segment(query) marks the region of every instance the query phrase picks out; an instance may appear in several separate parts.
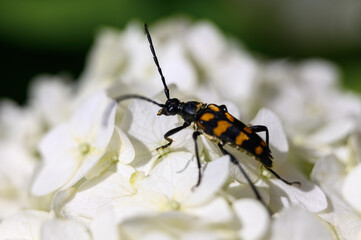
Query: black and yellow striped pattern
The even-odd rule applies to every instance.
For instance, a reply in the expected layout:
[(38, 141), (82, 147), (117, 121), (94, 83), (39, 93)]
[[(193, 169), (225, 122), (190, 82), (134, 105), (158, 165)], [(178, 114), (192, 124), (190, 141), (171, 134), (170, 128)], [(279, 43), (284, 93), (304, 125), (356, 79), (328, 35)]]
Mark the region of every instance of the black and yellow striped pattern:
[(272, 157), (271, 152), (268, 146), (264, 140), (260, 137), (249, 127), (218, 106), (214, 104), (210, 104), (201, 112), (197, 121), (197, 125), (204, 133), (208, 135), (216, 138), (225, 143), (237, 146), (238, 147), (252, 155), (257, 159), (261, 161), (266, 167), (272, 167)]

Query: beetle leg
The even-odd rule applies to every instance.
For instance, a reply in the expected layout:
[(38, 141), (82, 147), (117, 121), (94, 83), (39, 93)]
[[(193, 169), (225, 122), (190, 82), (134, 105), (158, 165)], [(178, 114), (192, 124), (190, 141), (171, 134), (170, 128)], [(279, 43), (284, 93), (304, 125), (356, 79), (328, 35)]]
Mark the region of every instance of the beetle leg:
[(199, 152), (197, 142), (197, 137), (202, 133), (195, 131), (192, 136), (194, 141), (195, 147), (195, 153), (197, 162), (198, 172), (198, 180), (196, 184), (192, 189), (194, 189), (194, 188), (199, 186), (201, 182), (201, 176), (202, 178), (201, 171), (201, 165), (199, 156)]
[(267, 127), (263, 125), (253, 125), (255, 126), (250, 126), (251, 129), (255, 132), (266, 132), (266, 142), (268, 146), (269, 144), (269, 132)]
[(271, 172), (274, 176), (283, 182), (289, 185), (298, 185), (300, 188), (301, 184), (299, 181), (296, 181), (290, 182), (284, 179), (280, 176), (274, 171), (270, 168), (268, 168), (266, 167), (267, 170)]
[(165, 132), (164, 137), (168, 142), (168, 143), (164, 145), (157, 148), (156, 150), (158, 151), (160, 149), (164, 149), (168, 147), (172, 144), (173, 140), (170, 138), (168, 137), (184, 129), (189, 126), (190, 126), (190, 123), (188, 122), (184, 122), (184, 124), (182, 126), (178, 127), (175, 128), (170, 130), (166, 133)]
[(270, 214), (271, 216), (272, 214), (272, 212), (264, 201), (257, 189), (247, 174), (242, 166), (231, 153), (224, 149), (222, 143), (218, 143), (218, 147), (219, 147), (223, 154), (231, 156), (230, 157), (231, 162), (237, 166), (249, 184), (257, 199), (258, 200), (264, 205)]

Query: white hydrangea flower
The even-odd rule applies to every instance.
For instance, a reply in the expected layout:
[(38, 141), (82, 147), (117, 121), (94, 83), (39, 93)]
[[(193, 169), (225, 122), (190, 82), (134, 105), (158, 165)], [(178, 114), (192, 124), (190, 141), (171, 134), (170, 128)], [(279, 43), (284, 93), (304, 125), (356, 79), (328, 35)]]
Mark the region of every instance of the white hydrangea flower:
[[(205, 72), (211, 71), (213, 67), (219, 67), (215, 64), (225, 55), (227, 47), (225, 38), (217, 28), (211, 23), (206, 21), (196, 22), (193, 26), (190, 26), (185, 39), (185, 43), (187, 48), (189, 52)], [(177, 33), (173, 32), (169, 35)], [(176, 31), (180, 31), (177, 28)]]
[(84, 226), (79, 223), (68, 220), (62, 219), (58, 219), (55, 218), (48, 220), (43, 223), (41, 229), (41, 239), (67, 240), (77, 239), (78, 240), (91, 240), (92, 238), (88, 231)]
[[(181, 151), (185, 150), (194, 153), (195, 146), (192, 140), (192, 135), (193, 131), (190, 127), (179, 132), (170, 137), (173, 139), (173, 143), (168, 148), (156, 150), (159, 146), (160, 147), (169, 142), (164, 139), (164, 134), (168, 131), (183, 124), (177, 116), (157, 116), (157, 112), (159, 111), (159, 107), (153, 104), (139, 100), (133, 100), (130, 104), (122, 123), (122, 129), (128, 134), (136, 149), (136, 158), (132, 165), (138, 169), (147, 173), (149, 172), (159, 158), (166, 152)], [(199, 143), (200, 150), (201, 152), (202, 147)]]
[(237, 239), (238, 237), (236, 227), (231, 224), (223, 225), (225, 224), (208, 224), (198, 220), (193, 217), (183, 213), (175, 212), (167, 212), (153, 216), (140, 216), (136, 218), (130, 219), (121, 224), (121, 230), (125, 239), (142, 239), (146, 240), (153, 239), (182, 239), (186, 240), (191, 239), (213, 240), (222, 239)]
[[(204, 173), (201, 185), (192, 192), (192, 188), (195, 184), (198, 176), (198, 170), (196, 166), (191, 166), (190, 160), (192, 157), (191, 153), (179, 152), (169, 154), (153, 169), (147, 177), (141, 172), (137, 171), (133, 168), (126, 165), (118, 165), (118, 172), (109, 171), (98, 178), (95, 178), (83, 184), (76, 188), (65, 199), (65, 203), (63, 196), (57, 195), (55, 202), (55, 208), (60, 215), (80, 221), (88, 222), (106, 208), (113, 207), (117, 219), (122, 220), (146, 214), (147, 215), (167, 211), (180, 211), (193, 214), (200, 217), (215, 219), (214, 221), (219, 221), (216, 217), (218, 212), (213, 211), (215, 206), (209, 204), (216, 204), (216, 210), (220, 207), (221, 211), (219, 216), (225, 216), (220, 219), (226, 219), (230, 217), (229, 208), (225, 204), (224, 200), (219, 200), (212, 203), (208, 203), (214, 196), (217, 191), (219, 191), (227, 179), (228, 175), (227, 171), (229, 162), (227, 158), (223, 158), (208, 164)], [(213, 218), (211, 214), (215, 214)]]
[(61, 77), (43, 76), (35, 78), (31, 83), (29, 95), (30, 97), (25, 106), (21, 107), (10, 101), (2, 101), (0, 107), (0, 178), (0, 219), (13, 214), (18, 210), (26, 208), (33, 208), (41, 210), (48, 209), (50, 200), (47, 197), (43, 198), (35, 198), (29, 194), (30, 185), (33, 178), (34, 172), (39, 162), (39, 157), (37, 145), (39, 141), (49, 129), (65, 119), (66, 119), (72, 107), (71, 101), (73, 93), (70, 86)]
[(343, 188), (343, 195), (345, 199), (353, 207), (359, 212), (361, 212), (361, 192), (358, 185), (361, 181), (361, 164), (357, 164), (359, 165), (353, 169), (347, 176), (344, 183)]
[(312, 239), (327, 240), (337, 239), (329, 228), (325, 222), (320, 221), (317, 217), (302, 209), (298, 208), (290, 208), (283, 214), (274, 219), (272, 226), (270, 240), (296, 239), (294, 240)]
[(112, 111), (108, 119), (106, 127), (102, 125), (103, 115), (106, 108), (111, 100), (106, 96), (104, 92), (99, 92), (90, 98), (75, 112), (69, 122), (61, 124), (50, 131), (41, 142), (39, 148), (44, 160), (43, 165), (36, 177), (31, 189), (32, 194), (37, 195), (44, 195), (52, 192), (60, 188), (70, 187), (87, 174), (97, 163), (105, 153), (109, 142), (114, 132), (114, 120), (115, 110)]
[(239, 237), (242, 239), (247, 239), (251, 240), (256, 239), (261, 239), (265, 237), (269, 229), (270, 221), (269, 214), (262, 204), (258, 201), (251, 199), (242, 199), (233, 203), (233, 206), (242, 226), (239, 232)]
[(109, 208), (99, 213), (101, 214), (97, 215), (92, 223), (89, 228), (92, 234), (93, 239), (96, 240), (105, 240), (103, 239), (111, 240), (115, 240), (120, 239), (120, 232), (116, 218), (113, 208)]
[(14, 215), (4, 220), (0, 224), (0, 235), (2, 239), (28, 239), (41, 240), (41, 228), (42, 224), (46, 221), (49, 216), (47, 212), (32, 210), (25, 210)]
[(30, 109), (29, 108), (21, 107), (11, 101), (1, 101), (0, 112), (0, 118), (1, 126), (0, 130), (1, 134), (1, 138), (5, 141), (9, 143), (17, 144), (31, 155), (36, 154), (36, 147), (40, 138), (44, 133), (43, 127), (40, 121), (38, 114)]
[(319, 60), (308, 60), (297, 65), (284, 62), (270, 65), (263, 76), (265, 78), (265, 83), (270, 82), (268, 86), (273, 94), (271, 98), (265, 98), (264, 105), (277, 113), (284, 122), (285, 129), (294, 138), (298, 138), (306, 136), (325, 124), (331, 121), (342, 121), (351, 117), (359, 116), (361, 112), (360, 100), (350, 94), (341, 93), (337, 87), (338, 72), (334, 65), (328, 62)]
[[(316, 185), (308, 181), (293, 167), (285, 162), (288, 151), (288, 143), (278, 118), (270, 111), (266, 109), (262, 109), (251, 122), (254, 124), (260, 124), (268, 126), (270, 134), (270, 144), (271, 150), (274, 154), (275, 162), (274, 160), (275, 166), (274, 170), (283, 178), (289, 181), (297, 181), (301, 183), (301, 186), (296, 185), (288, 185), (273, 176), (266, 170), (263, 172), (267, 178), (260, 178), (255, 184), (259, 189), (261, 195), (267, 204), (268, 203), (272, 211), (279, 212), (292, 206), (302, 205), (311, 212), (317, 213), (326, 209), (328, 205), (326, 196), (322, 190)], [(254, 198), (254, 195), (249, 186), (238, 186), (233, 184), (231, 192), (234, 196), (244, 196)], [(238, 161), (243, 162), (246, 167), (248, 163), (244, 163), (244, 159), (241, 155)], [(249, 157), (248, 161), (253, 161), (255, 160)], [(242, 183), (248, 183), (243, 180)]]
[(29, 100), (29, 104), (32, 109), (36, 112), (40, 119), (40, 123), (43, 123), (46, 130), (55, 126), (61, 123), (70, 117), (72, 111), (74, 106), (73, 102), (74, 94), (73, 85), (69, 82), (65, 80), (60, 77), (43, 75), (35, 78), (30, 87)]
[[(195, 23), (182, 19), (160, 21), (150, 29), (158, 57), (168, 85), (175, 84), (178, 90), (171, 86), (171, 96), (184, 101), (198, 99), (209, 103), (226, 104), (230, 113), (246, 123), (268, 126), (274, 169), (284, 180), (301, 182), (301, 187), (287, 185), (275, 177), (253, 158), (229, 146), (227, 148), (243, 166), (265, 202), (274, 214), (270, 217), (266, 208), (259, 202), (238, 167), (230, 163), (229, 158), (221, 153), (216, 144), (202, 135), (198, 141), (203, 177), (201, 185), (193, 190), (198, 174), (191, 126), (171, 136), (174, 141), (167, 149), (156, 149), (167, 143), (163, 134), (184, 123), (179, 117), (157, 116), (159, 107), (144, 101), (129, 101), (128, 108), (122, 103), (111, 111), (106, 126), (102, 125), (105, 110), (110, 102), (103, 91), (89, 98), (90, 94), (106, 88), (109, 96), (118, 96), (129, 93), (135, 93), (164, 100), (163, 87), (141, 24), (132, 22), (122, 31), (107, 29), (101, 32), (91, 53), (80, 83), (70, 84), (57, 77), (42, 77), (35, 81), (30, 93), (31, 100), (22, 108), (10, 102), (2, 102), (0, 109), (0, 227), (0, 235), (24, 239), (33, 231), (35, 239), (65, 237), (83, 239), (290, 239), (316, 238), (321, 239), (356, 239), (361, 237), (360, 196), (357, 184), (360, 177), (361, 146), (359, 122), (361, 118), (361, 98), (340, 90), (338, 84), (339, 75), (336, 67), (328, 62), (315, 59), (297, 63), (283, 61), (261, 62), (230, 38), (226, 37), (212, 24), (206, 21)], [(60, 218), (48, 218), (50, 213), (27, 211), (8, 217), (23, 208), (49, 210)], [(39, 199), (28, 195), (29, 183), (32, 194), (47, 196)], [(39, 157), (42, 162), (41, 168), (36, 167)], [(51, 200), (53, 205), (42, 204), (46, 200)], [(85, 103), (79, 107), (78, 102), (85, 99)], [(265, 139), (265, 133), (258, 134)]]
[(12, 142), (26, 148), (27, 151), (31, 154), (35, 154), (37, 150), (37, 145), (39, 141), (48, 129), (53, 127), (67, 118), (72, 107), (71, 103), (71, 87), (67, 85), (65, 81), (58, 77), (43, 76), (37, 78), (31, 83), (29, 92), (30, 98), (26, 107), (21, 107), (10, 101), (2, 101), (0, 108), (0, 127), (1, 137), (8, 142)]
[[(348, 239), (346, 240), (356, 239), (361, 232), (361, 216), (350, 206), (347, 203), (342, 197), (342, 193), (341, 191), (345, 176), (345, 170), (343, 164), (339, 162), (335, 156), (331, 155), (317, 161), (310, 177), (315, 181), (319, 183), (323, 190), (327, 195), (330, 203), (327, 209), (319, 214), (319, 216), (329, 223), (335, 230), (342, 239)], [(357, 192), (357, 188), (352, 190)]]
[(296, 206), (301, 205), (310, 212), (315, 213), (319, 213), (327, 209), (328, 205), (328, 201), (326, 196), (322, 189), (313, 183), (308, 181), (304, 176), (290, 165), (285, 164), (278, 168), (277, 167), (277, 172), (286, 179), (294, 179), (300, 182), (302, 186), (292, 185), (288, 185), (274, 178), (273, 179), (269, 179), (270, 183), (270, 191), (271, 199), (270, 203), (271, 209), (275, 210), (279, 212), (292, 206)]

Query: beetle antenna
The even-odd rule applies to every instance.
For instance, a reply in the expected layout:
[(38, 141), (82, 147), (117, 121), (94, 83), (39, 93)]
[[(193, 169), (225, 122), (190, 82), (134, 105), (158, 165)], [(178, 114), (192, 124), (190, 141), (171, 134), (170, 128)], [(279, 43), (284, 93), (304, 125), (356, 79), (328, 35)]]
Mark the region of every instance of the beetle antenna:
[(113, 102), (110, 104), (108, 106), (104, 113), (103, 118), (103, 126), (107, 127), (107, 122), (112, 110), (116, 105), (118, 103), (124, 100), (130, 99), (133, 98), (144, 100), (152, 103), (159, 106), (159, 107), (163, 107), (166, 105), (162, 104), (161, 104), (153, 100), (143, 96), (135, 94), (127, 94), (129, 95), (125, 95), (115, 98)]
[(169, 94), (169, 90), (165, 81), (165, 77), (163, 75), (162, 70), (161, 68), (157, 57), (155, 51), (150, 34), (148, 30), (147, 24), (144, 24), (145, 33), (146, 33), (150, 47), (153, 57), (153, 59), (157, 67), (159, 73), (161, 77), (162, 83), (163, 81), (165, 96), (166, 94), (167, 99), (170, 99)]

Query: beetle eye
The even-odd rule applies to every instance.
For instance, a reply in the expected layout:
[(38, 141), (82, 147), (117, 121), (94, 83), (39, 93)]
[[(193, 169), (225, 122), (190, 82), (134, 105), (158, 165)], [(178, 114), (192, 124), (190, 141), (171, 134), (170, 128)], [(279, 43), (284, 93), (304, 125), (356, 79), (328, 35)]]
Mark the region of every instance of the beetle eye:
[(176, 114), (176, 110), (177, 110), (176, 106), (172, 105), (171, 104), (168, 108), (168, 112), (171, 114)]

